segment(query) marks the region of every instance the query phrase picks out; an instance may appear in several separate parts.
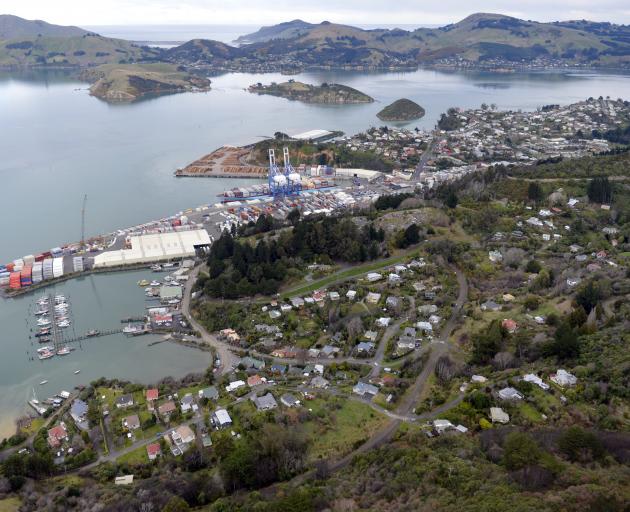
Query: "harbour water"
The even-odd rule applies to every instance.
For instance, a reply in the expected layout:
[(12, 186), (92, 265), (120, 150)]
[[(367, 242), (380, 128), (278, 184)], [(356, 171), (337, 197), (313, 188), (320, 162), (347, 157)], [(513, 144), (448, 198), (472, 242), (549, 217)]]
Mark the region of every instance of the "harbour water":
[[(376, 98), (375, 104), (338, 106), (308, 105), (267, 96), (257, 96), (244, 91), (251, 83), (287, 80), (279, 74), (229, 74), (213, 78), (213, 88), (209, 93), (182, 94), (144, 100), (130, 105), (109, 105), (87, 95), (87, 85), (62, 72), (0, 74), (0, 182), (3, 193), (0, 205), (0, 261), (4, 262), (80, 238), (82, 198), (87, 193), (86, 232), (88, 236), (162, 217), (192, 206), (216, 202), (216, 194), (225, 188), (250, 184), (248, 180), (198, 179), (175, 179), (173, 170), (222, 145), (248, 143), (280, 131), (292, 134), (318, 128), (342, 130), (349, 134), (383, 123), (374, 116), (383, 106), (400, 97), (408, 97), (426, 108), (427, 116), (407, 127), (431, 128), (449, 106), (471, 107), (494, 102), (499, 108), (530, 109), (549, 103), (568, 103), (592, 96), (630, 97), (630, 76), (611, 73), (515, 73), (509, 74), (441, 72), (422, 70), (408, 73), (307, 72), (290, 78), (310, 83), (339, 82), (356, 88)], [(0, 436), (11, 433), (14, 418), (25, 410), (25, 401), (35, 387), (42, 397), (101, 376), (120, 377), (147, 382), (165, 375), (180, 376), (191, 371), (203, 371), (209, 362), (196, 351), (165, 343), (148, 348), (149, 338), (129, 340), (121, 336), (85, 341), (82, 348), (67, 356), (46, 361), (29, 361), (26, 353), (30, 343), (25, 322), (33, 296), (27, 296), (0, 303)], [(121, 318), (144, 311), (144, 293), (136, 285), (138, 272), (95, 276), (62, 284), (57, 288), (71, 297), (78, 333), (93, 328), (108, 329), (116, 326)], [(50, 382), (40, 390), (37, 383), (45, 379)]]

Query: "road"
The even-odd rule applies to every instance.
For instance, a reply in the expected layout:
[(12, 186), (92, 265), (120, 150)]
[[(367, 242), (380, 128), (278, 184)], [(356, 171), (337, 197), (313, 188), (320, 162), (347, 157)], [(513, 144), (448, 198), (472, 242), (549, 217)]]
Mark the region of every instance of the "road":
[(436, 145), (439, 141), (439, 138), (434, 135), (431, 141), (428, 145), (426, 151), (424, 151), (414, 171), (412, 178), (414, 180), (418, 180), (422, 171), (423, 171), (424, 167), (433, 154), (433, 151)]
[(240, 358), (232, 352), (230, 345), (217, 339), (217, 337), (209, 333), (193, 316), (190, 311), (191, 293), (192, 288), (203, 265), (199, 265), (190, 272), (189, 277), (184, 288), (182, 303), (182, 313), (186, 318), (191, 327), (199, 333), (203, 341), (214, 348), (221, 361), (221, 364), (216, 373), (219, 375), (230, 371), (237, 365)]

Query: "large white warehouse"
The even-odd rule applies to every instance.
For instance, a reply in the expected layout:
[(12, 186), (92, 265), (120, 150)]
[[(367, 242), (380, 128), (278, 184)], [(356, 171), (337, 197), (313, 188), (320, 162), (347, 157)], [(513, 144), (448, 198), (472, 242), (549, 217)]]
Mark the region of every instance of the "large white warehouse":
[(153, 263), (196, 256), (196, 248), (210, 245), (211, 241), (205, 229), (141, 235), (130, 237), (131, 249), (126, 249), (104, 252), (94, 257), (94, 268), (110, 267), (143, 263)]

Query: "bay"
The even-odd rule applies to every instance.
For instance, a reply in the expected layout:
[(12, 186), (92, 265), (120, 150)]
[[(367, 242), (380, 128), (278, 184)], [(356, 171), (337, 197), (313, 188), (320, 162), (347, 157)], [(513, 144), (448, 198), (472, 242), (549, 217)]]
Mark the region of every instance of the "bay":
[[(629, 75), (603, 72), (488, 73), (421, 70), (407, 73), (364, 73), (333, 71), (305, 72), (290, 78), (310, 83), (335, 82), (352, 86), (376, 98), (376, 103), (363, 105), (309, 105), (267, 96), (256, 96), (244, 90), (252, 83), (288, 80), (285, 75), (232, 73), (213, 78), (212, 90), (208, 93), (182, 94), (148, 99), (129, 105), (109, 105), (88, 95), (86, 84), (63, 72), (0, 73), (0, 236), (0, 261), (5, 262), (80, 238), (82, 199), (87, 194), (86, 235), (94, 235), (169, 215), (186, 208), (216, 202), (216, 194), (226, 188), (253, 183), (246, 180), (206, 179), (175, 179), (173, 170), (224, 144), (245, 144), (280, 131), (291, 134), (319, 128), (353, 133), (382, 124), (375, 115), (383, 106), (401, 97), (412, 99), (427, 109), (425, 118), (402, 126), (431, 129), (444, 110), (453, 106), (466, 108), (494, 102), (499, 108), (532, 109), (551, 102), (564, 104), (599, 95), (629, 98), (630, 87)], [(15, 417), (26, 410), (25, 401), (41, 379), (50, 380), (51, 392), (102, 377), (121, 377), (147, 382), (165, 375), (181, 376), (191, 371), (203, 371), (209, 362), (195, 350), (164, 343), (147, 349), (148, 338), (136, 343), (120, 336), (90, 341), (73, 354), (41, 363), (28, 360), (28, 310), (33, 298), (28, 296), (0, 303), (0, 436), (10, 433)], [(76, 322), (81, 329), (109, 328), (121, 318), (144, 310), (144, 294), (136, 286), (137, 272), (97, 276), (63, 284), (59, 289), (69, 293), (77, 305)], [(75, 377), (72, 370), (80, 365), (82, 372)]]

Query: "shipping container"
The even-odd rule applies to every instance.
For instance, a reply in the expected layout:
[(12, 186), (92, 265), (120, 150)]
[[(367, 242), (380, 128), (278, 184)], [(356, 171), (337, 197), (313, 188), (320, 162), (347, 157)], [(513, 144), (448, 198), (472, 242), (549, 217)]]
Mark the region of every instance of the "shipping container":
[(35, 256), (33, 255), (27, 255), (23, 257), (24, 264), (31, 264), (35, 262)]
[(84, 269), (84, 265), (83, 258), (79, 256), (80, 257), (74, 257), (73, 260), (73, 264), (74, 272), (82, 272)]
[(44, 253), (41, 253), (35, 256), (35, 262), (42, 262), (45, 258), (46, 257)]
[(59, 257), (60, 258), (55, 258), (52, 260), (53, 264), (52, 268), (53, 272), (53, 277), (56, 278), (63, 276), (64, 273), (63, 258)]
[(20, 274), (19, 272), (12, 272), (10, 276), (9, 281), (9, 285), (11, 289), (21, 289)]

